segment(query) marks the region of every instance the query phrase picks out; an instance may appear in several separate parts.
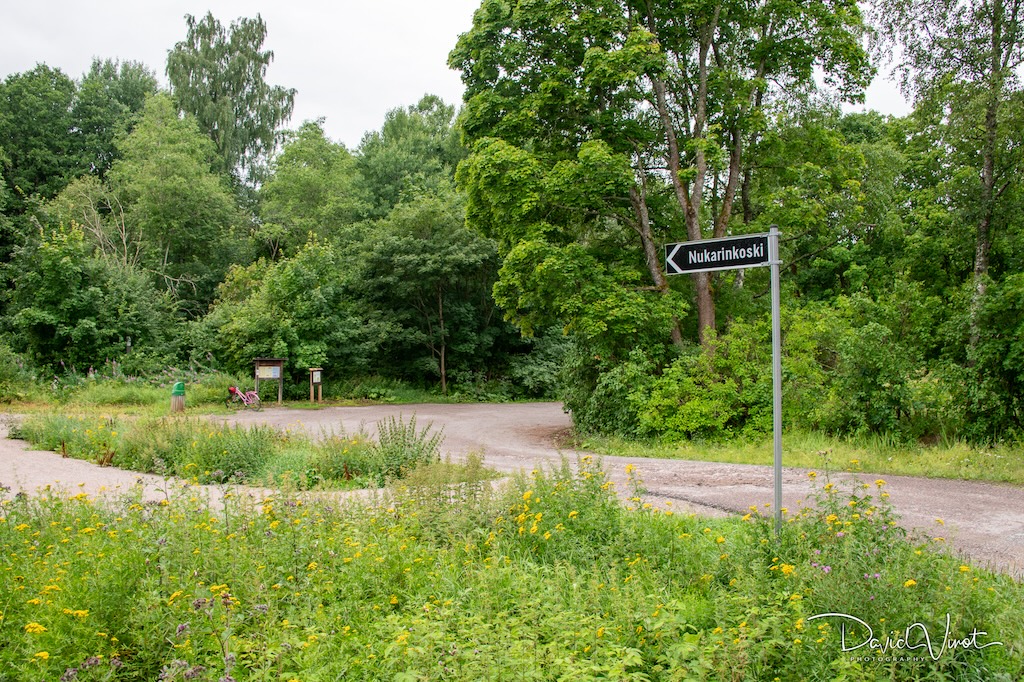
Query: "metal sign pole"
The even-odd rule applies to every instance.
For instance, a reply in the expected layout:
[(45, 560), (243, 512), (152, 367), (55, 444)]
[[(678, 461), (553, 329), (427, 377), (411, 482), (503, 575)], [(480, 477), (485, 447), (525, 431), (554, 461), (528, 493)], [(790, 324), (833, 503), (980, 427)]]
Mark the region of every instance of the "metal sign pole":
[(775, 532), (777, 537), (781, 531), (782, 517), (782, 381), (781, 358), (780, 278), (779, 239), (780, 233), (777, 225), (771, 225), (769, 236), (769, 252), (771, 287), (772, 331), (773, 417), (774, 477)]
[(782, 514), (782, 397), (780, 291), (780, 269), (779, 244), (780, 232), (777, 225), (771, 225), (770, 233), (668, 244), (664, 245), (666, 274), (670, 275), (758, 267), (769, 265), (771, 280), (773, 410), (775, 532), (777, 537), (781, 532)]

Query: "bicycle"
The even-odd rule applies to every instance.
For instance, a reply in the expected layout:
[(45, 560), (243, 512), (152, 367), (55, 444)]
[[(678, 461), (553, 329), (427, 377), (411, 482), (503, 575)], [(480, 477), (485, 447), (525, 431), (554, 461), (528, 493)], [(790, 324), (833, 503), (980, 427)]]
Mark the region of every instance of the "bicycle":
[(237, 407), (240, 402), (242, 409), (251, 409), (255, 411), (262, 411), (262, 404), (259, 396), (256, 391), (242, 391), (233, 385), (228, 388), (229, 395), (226, 400), (226, 407)]

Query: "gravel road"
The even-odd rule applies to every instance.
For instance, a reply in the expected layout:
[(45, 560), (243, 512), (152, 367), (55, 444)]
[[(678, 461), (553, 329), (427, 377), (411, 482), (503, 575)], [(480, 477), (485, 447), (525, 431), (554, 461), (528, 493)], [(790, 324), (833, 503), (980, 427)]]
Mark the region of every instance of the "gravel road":
[[(456, 459), (472, 452), (483, 454), (486, 466), (509, 473), (557, 463), (564, 457), (575, 459), (577, 453), (559, 449), (555, 443), (571, 427), (569, 418), (558, 403), (529, 403), (336, 407), (312, 410), (269, 408), (259, 412), (240, 412), (223, 419), (232, 424), (265, 424), (307, 432), (314, 436), (324, 433), (353, 433), (363, 430), (373, 436), (376, 422), (391, 416), (416, 417), (418, 426), (444, 430), (443, 449)], [(932, 537), (942, 537), (955, 550), (977, 565), (991, 567), (1024, 579), (1024, 488), (1008, 485), (885, 475), (890, 499), (904, 526)], [(625, 466), (634, 464), (649, 501), (662, 507), (671, 501), (673, 509), (711, 516), (745, 513), (752, 504), (762, 509), (774, 500), (772, 467), (644, 458), (603, 457), (605, 468), (621, 492), (627, 490)], [(47, 485), (57, 485), (94, 494), (141, 485), (148, 497), (161, 497), (171, 482), (164, 478), (97, 466), (78, 460), (28, 450), (23, 442), (0, 440), (0, 484), (30, 492)], [(805, 469), (784, 468), (783, 505), (794, 510), (807, 503), (813, 487)], [(223, 493), (220, 487), (196, 487), (211, 499)], [(877, 475), (862, 474), (858, 479), (873, 485)], [(269, 492), (249, 489), (245, 493), (257, 497)]]

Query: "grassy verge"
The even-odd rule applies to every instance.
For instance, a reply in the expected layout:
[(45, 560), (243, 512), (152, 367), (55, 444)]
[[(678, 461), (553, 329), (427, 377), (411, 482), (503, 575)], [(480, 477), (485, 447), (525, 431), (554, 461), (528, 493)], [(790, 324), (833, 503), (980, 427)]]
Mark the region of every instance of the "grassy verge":
[(302, 489), (379, 487), (424, 463), (439, 460), (442, 434), (417, 427), (414, 417), (408, 422), (393, 418), (379, 426), (379, 437), (375, 442), (362, 433), (328, 435), (314, 440), (305, 436), (264, 426), (245, 428), (220, 425), (207, 420), (181, 416), (145, 417), (44, 413), (27, 416), (10, 434), (39, 447), (69, 456), (141, 472), (179, 476), (197, 483), (249, 483)]
[[(177, 494), (167, 504), (142, 504), (130, 497), (105, 505), (80, 495), (54, 493), (40, 498), (4, 497), (0, 504), (0, 678), (26, 680), (302, 680), (545, 680), (568, 679), (665, 680), (819, 680), (1020, 679), (1024, 669), (1024, 586), (964, 564), (929, 543), (908, 538), (892, 523), (881, 487), (842, 492), (825, 486), (818, 511), (791, 517), (778, 540), (761, 517), (713, 521), (621, 505), (596, 463), (586, 461), (520, 478), (499, 491), (471, 472), (454, 485), (438, 464), (423, 469), (375, 501), (297, 498), (282, 494), (253, 504), (233, 497), (217, 512)], [(874, 641), (890, 645), (844, 651), (845, 646)], [(907, 648), (921, 644), (929, 633), (934, 650)]]
[[(806, 432), (785, 433), (783, 438), (783, 462), (785, 466), (821, 469), (828, 461), (854, 470), (893, 475), (905, 475), (999, 482), (1024, 485), (1024, 453), (1018, 448), (1003, 446), (981, 448), (958, 442), (931, 446), (918, 445), (910, 446), (879, 437), (866, 439), (847, 439)], [(773, 457), (771, 436), (759, 441), (736, 441), (724, 443), (668, 443), (627, 441), (615, 438), (588, 437), (576, 444), (582, 449), (606, 455), (660, 458), (770, 465)]]

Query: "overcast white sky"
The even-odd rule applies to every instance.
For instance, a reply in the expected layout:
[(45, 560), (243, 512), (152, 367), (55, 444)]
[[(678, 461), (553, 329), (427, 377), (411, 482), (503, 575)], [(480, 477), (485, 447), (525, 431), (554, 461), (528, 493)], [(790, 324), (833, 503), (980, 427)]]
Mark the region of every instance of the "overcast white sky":
[[(268, 26), (264, 48), (272, 50), (275, 57), (266, 74), (268, 83), (297, 89), (294, 114), (289, 127), (296, 128), (304, 121), (324, 117), (327, 136), (355, 149), (365, 132), (380, 129), (387, 111), (414, 104), (426, 93), (436, 94), (450, 104), (461, 105), (462, 88), (458, 73), (447, 68), (447, 56), (461, 34), (469, 29), (480, 0), (338, 0), (331, 2), (308, 0), (203, 0), (37, 0), (6, 4), (0, 27), (0, 78), (30, 69), (42, 62), (77, 80), (87, 71), (93, 57), (143, 62), (156, 73), (163, 87), (167, 52), (186, 35), (185, 14), (201, 17), (209, 10), (226, 27), (236, 19), (260, 14)], [(909, 110), (893, 86), (880, 79), (869, 89), (867, 107), (902, 116)]]

